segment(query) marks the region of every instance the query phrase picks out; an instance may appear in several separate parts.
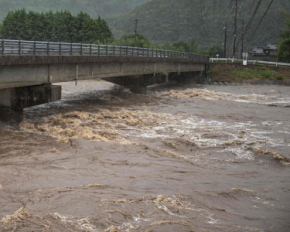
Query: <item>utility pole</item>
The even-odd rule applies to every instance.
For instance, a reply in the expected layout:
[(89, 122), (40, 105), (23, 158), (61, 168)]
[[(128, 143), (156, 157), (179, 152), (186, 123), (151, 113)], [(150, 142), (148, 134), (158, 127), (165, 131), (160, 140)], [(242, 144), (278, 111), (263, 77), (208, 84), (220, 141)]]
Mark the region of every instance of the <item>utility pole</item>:
[(241, 58), (243, 58), (244, 46), (244, 20), (243, 18), (242, 25), (242, 37), (241, 52)]
[(234, 35), (233, 50), (233, 57), (234, 59), (235, 55), (236, 50), (235, 52), (236, 37), (237, 22), (237, 16), (238, 4), (238, 0), (236, 0), (235, 7), (235, 16), (234, 23), (235, 21), (234, 26)]
[(137, 46), (137, 27), (138, 19), (136, 19), (135, 22), (135, 46)]
[(224, 45), (224, 58), (226, 58), (226, 54), (227, 44), (227, 20), (224, 28), (225, 32)]

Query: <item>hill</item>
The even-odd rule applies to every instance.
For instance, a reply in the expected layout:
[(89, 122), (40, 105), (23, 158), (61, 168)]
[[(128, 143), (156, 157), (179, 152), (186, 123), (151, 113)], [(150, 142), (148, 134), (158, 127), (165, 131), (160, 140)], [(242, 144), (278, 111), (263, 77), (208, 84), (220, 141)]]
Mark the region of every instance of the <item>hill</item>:
[(148, 0), (93, 0), (84, 0), (80, 1), (76, 0), (0, 0), (0, 19), (2, 21), (9, 11), (25, 8), (28, 12), (30, 10), (38, 12), (44, 12), (62, 10), (66, 10), (70, 11), (75, 15), (81, 11), (88, 13), (91, 17), (95, 18), (99, 15), (102, 17), (109, 17), (118, 16), (125, 13), (129, 12), (137, 6), (144, 3), (148, 1)]
[[(225, 31), (223, 29), (227, 20), (228, 22), (227, 30), (228, 50), (232, 47), (233, 41), (235, 1), (231, 0), (153, 0), (137, 7), (129, 13), (118, 17), (109, 19), (108, 22), (113, 32), (114, 36), (118, 38), (126, 34), (131, 34), (134, 29), (134, 21), (138, 18), (138, 32), (149, 38), (152, 42), (160, 44), (170, 44), (174, 42), (183, 41), (187, 42), (194, 37), (199, 44), (207, 48), (217, 43), (221, 45), (223, 43)], [(267, 14), (252, 40), (250, 40), (251, 35), (268, 7), (271, 0), (265, 0), (261, 2), (260, 7), (246, 36), (245, 43), (249, 42), (248, 49), (255, 45), (264, 45), (268, 42), (275, 42), (280, 38), (279, 31), (283, 29), (283, 18), (278, 10), (283, 9), (290, 12), (290, 1), (286, 0), (274, 1)], [(243, 20), (246, 27), (259, 0), (238, 0), (237, 38), (241, 37), (242, 25)]]

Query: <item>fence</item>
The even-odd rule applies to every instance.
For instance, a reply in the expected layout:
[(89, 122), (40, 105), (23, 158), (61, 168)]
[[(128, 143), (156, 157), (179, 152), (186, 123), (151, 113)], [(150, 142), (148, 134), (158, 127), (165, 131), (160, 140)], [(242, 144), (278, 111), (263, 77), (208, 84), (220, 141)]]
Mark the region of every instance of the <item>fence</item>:
[[(274, 62), (265, 61), (255, 60), (247, 60), (247, 63), (250, 64), (263, 64), (267, 65), (284, 66), (289, 66), (290, 68), (290, 63)], [(210, 62), (214, 63), (215, 62), (224, 62), (237, 63), (241, 63), (244, 61), (241, 59), (225, 58), (210, 58)]]
[(152, 57), (175, 58), (182, 58), (193, 59), (205, 62), (209, 61), (207, 56), (197, 54), (166, 50), (158, 49), (144, 48), (136, 47), (120, 46), (108, 45), (88, 44), (74, 43), (52, 42), (33, 41), (15, 40), (8, 40), (2, 39), (0, 42), (0, 55), (66, 55), (83, 55), (106, 56), (131, 56)]

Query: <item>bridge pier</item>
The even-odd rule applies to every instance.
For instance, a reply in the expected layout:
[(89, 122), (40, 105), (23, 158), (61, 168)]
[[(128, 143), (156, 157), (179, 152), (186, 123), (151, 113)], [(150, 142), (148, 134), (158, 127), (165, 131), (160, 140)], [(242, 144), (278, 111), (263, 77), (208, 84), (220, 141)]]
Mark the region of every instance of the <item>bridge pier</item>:
[(129, 88), (132, 92), (137, 93), (145, 94), (146, 92), (146, 87), (151, 85), (165, 83), (171, 81), (180, 82), (192, 80), (198, 83), (203, 83), (206, 79), (206, 72), (198, 71), (194, 71), (196, 72), (177, 72), (165, 73), (149, 74), (139, 75), (125, 76), (121, 76), (102, 78), (103, 80)]
[(0, 106), (0, 122), (2, 122), (8, 125), (14, 126), (18, 126), (23, 120), (23, 109), (13, 109), (6, 107)]
[(61, 98), (61, 86), (55, 85), (35, 85), (37, 86), (16, 87), (14, 88), (0, 89), (0, 105), (6, 107), (20, 110), (24, 108), (42, 104), (47, 103), (54, 101), (60, 100)]
[(194, 72), (189, 72), (173, 73), (169, 73), (168, 80), (171, 81), (182, 82), (191, 80), (196, 82), (199, 83), (204, 83), (204, 82), (206, 79), (206, 72), (200, 72), (196, 71)]
[(168, 82), (168, 73), (159, 73), (157, 74), (148, 74), (140, 75), (124, 76), (114, 77), (102, 78), (103, 80), (117, 84), (125, 87), (128, 88), (134, 93), (146, 94), (146, 87), (151, 85), (163, 83)]

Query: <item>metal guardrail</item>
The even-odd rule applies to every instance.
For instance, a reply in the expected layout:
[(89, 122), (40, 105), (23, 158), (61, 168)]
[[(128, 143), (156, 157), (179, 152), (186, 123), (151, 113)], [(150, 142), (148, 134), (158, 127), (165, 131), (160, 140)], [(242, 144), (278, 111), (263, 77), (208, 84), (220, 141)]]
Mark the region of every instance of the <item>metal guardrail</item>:
[[(253, 63), (251, 64), (264, 64), (268, 65), (283, 66), (289, 66), (290, 68), (290, 63), (274, 62), (265, 61), (255, 60), (247, 60), (248, 65), (249, 64)], [(241, 59), (225, 58), (210, 58), (210, 62), (212, 63), (217, 62), (224, 62), (237, 63), (241, 63), (244, 61)]]
[(201, 55), (192, 53), (188, 53), (176, 51), (156, 49), (135, 47), (121, 46), (108, 45), (88, 44), (74, 43), (52, 42), (34, 41), (14, 40), (10, 40), (2, 39), (0, 42), (0, 55), (80, 55), (109, 56), (130, 56), (153, 57), (176, 58), (183, 58), (194, 59), (205, 62), (208, 62), (209, 60), (208, 56)]

